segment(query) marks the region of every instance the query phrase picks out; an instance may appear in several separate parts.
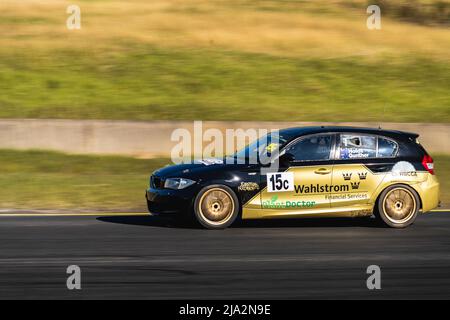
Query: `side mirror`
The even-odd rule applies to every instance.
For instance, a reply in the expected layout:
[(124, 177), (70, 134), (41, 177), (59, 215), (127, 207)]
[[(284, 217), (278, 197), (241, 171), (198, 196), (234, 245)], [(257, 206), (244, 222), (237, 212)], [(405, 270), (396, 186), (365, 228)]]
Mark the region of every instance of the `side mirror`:
[(295, 159), (294, 155), (290, 153), (285, 153), (279, 157), (279, 161), (280, 165), (285, 166), (289, 166), (291, 162), (293, 162)]

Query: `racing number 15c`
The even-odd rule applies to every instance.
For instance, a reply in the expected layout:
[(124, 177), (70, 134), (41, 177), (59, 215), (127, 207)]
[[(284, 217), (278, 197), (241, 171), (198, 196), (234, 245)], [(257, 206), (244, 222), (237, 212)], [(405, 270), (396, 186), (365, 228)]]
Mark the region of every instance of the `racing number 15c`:
[(293, 173), (291, 172), (283, 172), (281, 173), (269, 173), (267, 174), (267, 178), (268, 192), (273, 192), (292, 191), (294, 187), (293, 182)]

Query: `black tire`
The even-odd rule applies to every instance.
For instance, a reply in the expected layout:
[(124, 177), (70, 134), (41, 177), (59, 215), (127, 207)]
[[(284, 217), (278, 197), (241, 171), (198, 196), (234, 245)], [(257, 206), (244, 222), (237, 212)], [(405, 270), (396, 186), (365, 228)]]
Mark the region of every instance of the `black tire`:
[(404, 228), (414, 223), (414, 222), (417, 217), (420, 207), (420, 199), (416, 191), (412, 188), (406, 185), (396, 184), (385, 189), (378, 198), (374, 212), (379, 221), (385, 225), (394, 228)]
[(208, 229), (224, 229), (232, 225), (238, 216), (240, 211), (240, 205), (236, 195), (232, 189), (224, 185), (211, 185), (202, 189), (198, 194), (195, 200), (193, 209), (195, 218), (199, 224)]
[(146, 200), (148, 212), (151, 214), (152, 212), (151, 213), (151, 208), (150, 201)]

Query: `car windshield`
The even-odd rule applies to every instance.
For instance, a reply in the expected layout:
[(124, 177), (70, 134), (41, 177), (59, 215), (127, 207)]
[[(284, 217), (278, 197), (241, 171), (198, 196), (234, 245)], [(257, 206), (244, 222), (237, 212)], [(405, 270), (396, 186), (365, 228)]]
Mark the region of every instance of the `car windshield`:
[(277, 151), (284, 146), (287, 141), (287, 137), (283, 137), (281, 134), (275, 133), (270, 133), (266, 135), (251, 143), (233, 155), (234, 158), (255, 161), (259, 161), (263, 156), (270, 157), (273, 153)]

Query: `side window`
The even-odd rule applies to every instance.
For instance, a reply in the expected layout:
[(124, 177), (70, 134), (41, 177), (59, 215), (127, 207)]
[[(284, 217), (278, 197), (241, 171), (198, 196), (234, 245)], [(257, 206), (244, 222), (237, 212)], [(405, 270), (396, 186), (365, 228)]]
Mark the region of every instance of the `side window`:
[(340, 141), (340, 159), (354, 159), (375, 158), (377, 154), (377, 139), (375, 136), (355, 134), (342, 134)]
[(392, 140), (379, 137), (378, 140), (378, 152), (377, 157), (392, 157), (396, 156), (398, 148), (398, 144)]
[(322, 160), (326, 160), (330, 159), (331, 150), (332, 144), (332, 135), (313, 135), (315, 136), (306, 137), (300, 140), (289, 147), (286, 151), (294, 156), (295, 161), (307, 161)]

